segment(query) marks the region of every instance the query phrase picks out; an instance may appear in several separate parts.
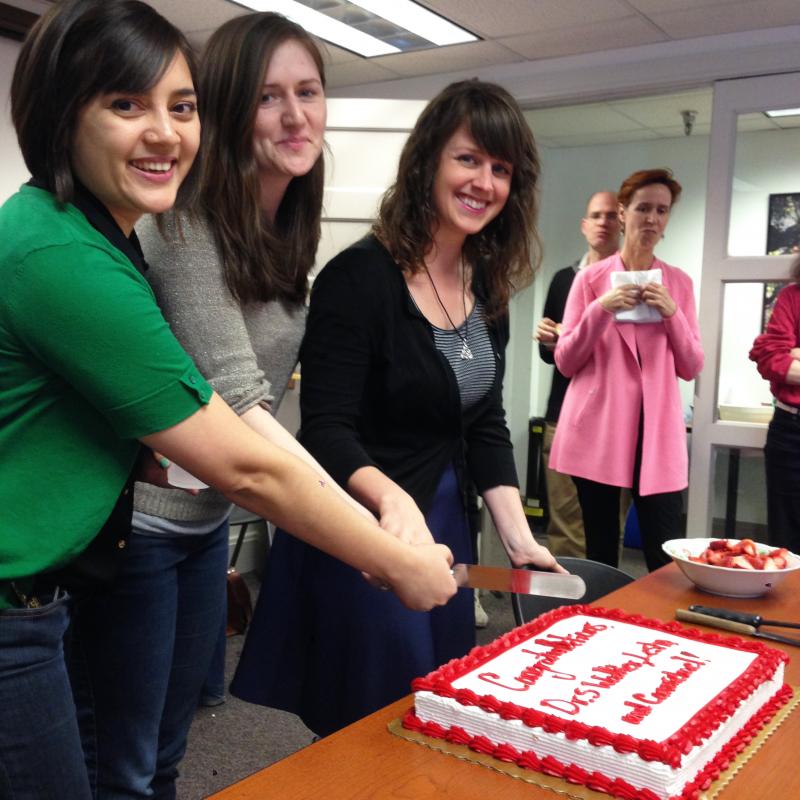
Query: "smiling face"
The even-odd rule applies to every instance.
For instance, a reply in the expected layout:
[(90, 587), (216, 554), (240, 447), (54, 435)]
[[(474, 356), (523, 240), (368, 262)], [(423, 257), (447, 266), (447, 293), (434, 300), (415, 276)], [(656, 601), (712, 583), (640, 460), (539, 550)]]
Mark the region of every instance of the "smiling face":
[(197, 114), (195, 93), (189, 68), (183, 55), (178, 52), (159, 81), (147, 91), (138, 94), (117, 92), (97, 96), (87, 103), (79, 113), (71, 150), (71, 165), (76, 178), (103, 203), (125, 234), (129, 235), (136, 221), (145, 213), (159, 213), (169, 210), (174, 204), (179, 186), (189, 170), (199, 146), (200, 126)]
[(262, 93), (255, 120), (253, 138), (255, 157), (263, 183), (275, 182), (285, 187), (292, 178), (304, 175), (311, 170), (321, 153), (326, 119), (326, 104), (323, 86), (315, 61), (305, 46), (295, 39), (289, 39), (276, 48), (267, 67)]
[(620, 220), (624, 227), (626, 248), (636, 248), (642, 250), (652, 251), (662, 237), (668, 222), (672, 203), (672, 196), (668, 187), (663, 184), (656, 183), (644, 186), (634, 192), (627, 207), (620, 204), (618, 209)]
[(508, 162), (492, 157), (477, 144), (465, 126), (461, 126), (444, 145), (433, 184), (432, 198), (437, 217), (436, 237), (445, 236), (463, 239), (470, 235), (477, 234), (501, 212), (510, 194), (513, 166)]

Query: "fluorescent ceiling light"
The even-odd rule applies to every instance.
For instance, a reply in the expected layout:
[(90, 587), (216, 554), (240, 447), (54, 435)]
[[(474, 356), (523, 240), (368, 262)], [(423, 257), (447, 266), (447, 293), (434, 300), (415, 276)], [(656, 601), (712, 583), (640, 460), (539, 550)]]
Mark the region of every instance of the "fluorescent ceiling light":
[(273, 11), (282, 14), (300, 25), (310, 33), (332, 43), (362, 55), (370, 57), (401, 52), (400, 49), (377, 38), (364, 33), (293, 0), (234, 0), (239, 4), (257, 11)]
[(353, 4), (359, 6), (437, 45), (447, 45), (477, 40), (476, 36), (459, 27), (443, 17), (424, 8), (411, 0), (349, 0)]
[(800, 108), (787, 108), (789, 109), (769, 110), (764, 112), (767, 117), (774, 118), (790, 116), (796, 116), (800, 115)]

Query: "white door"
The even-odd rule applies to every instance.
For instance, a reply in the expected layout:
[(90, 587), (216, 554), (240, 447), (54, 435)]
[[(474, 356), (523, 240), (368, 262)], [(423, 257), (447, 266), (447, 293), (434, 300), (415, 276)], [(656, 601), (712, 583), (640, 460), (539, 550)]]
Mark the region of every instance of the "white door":
[[(735, 505), (740, 519), (765, 522), (762, 449), (770, 412), (768, 387), (748, 358), (748, 349), (763, 325), (765, 282), (785, 280), (792, 255), (767, 255), (770, 203), (779, 203), (784, 195), (800, 194), (800, 72), (715, 83), (711, 134), (700, 309), (700, 325), (706, 359), (703, 371), (695, 385), (688, 514), (688, 536), (710, 536), (712, 519), (731, 515)], [(726, 473), (732, 468), (740, 469), (738, 487), (728, 483)], [(771, 118), (764, 111), (794, 109), (794, 115)]]

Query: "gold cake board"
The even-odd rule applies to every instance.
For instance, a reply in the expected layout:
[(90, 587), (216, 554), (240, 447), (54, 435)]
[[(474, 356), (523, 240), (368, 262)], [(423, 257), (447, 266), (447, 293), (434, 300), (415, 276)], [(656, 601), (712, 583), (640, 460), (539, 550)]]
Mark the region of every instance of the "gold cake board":
[[(575, 800), (608, 800), (608, 794), (595, 791), (583, 786), (572, 784), (563, 779), (519, 767), (515, 764), (501, 761), (489, 755), (481, 754), (471, 750), (466, 745), (458, 745), (403, 728), (400, 719), (394, 719), (387, 726), (391, 733), (405, 739), (455, 757), (493, 770)], [(733, 778), (738, 771), (758, 750), (800, 703), (800, 692), (795, 688), (790, 699), (761, 730), (749, 744), (699, 797), (699, 800), (714, 800)]]

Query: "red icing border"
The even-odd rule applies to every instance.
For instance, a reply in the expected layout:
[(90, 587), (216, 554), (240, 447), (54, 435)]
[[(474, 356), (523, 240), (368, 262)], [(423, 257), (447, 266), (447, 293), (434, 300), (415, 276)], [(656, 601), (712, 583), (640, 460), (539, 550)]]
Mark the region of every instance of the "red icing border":
[[(620, 778), (612, 779), (596, 771), (591, 773), (575, 764), (565, 765), (552, 756), (541, 758), (532, 751), (521, 752), (508, 744), (493, 745), (486, 737), (480, 736), (473, 737), (457, 725), (448, 729), (434, 722), (423, 723), (410, 708), (402, 720), (403, 727), (430, 737), (442, 739), (454, 744), (465, 745), (476, 752), (486, 754), (505, 762), (514, 763), (520, 767), (543, 773), (627, 800), (660, 800), (660, 796), (646, 788), (639, 789)], [(792, 696), (792, 689), (785, 684), (697, 774), (683, 789), (681, 793), (669, 800), (696, 800), (727, 767)]]
[[(412, 682), (413, 691), (429, 691), (443, 697), (453, 698), (464, 706), (477, 705), (488, 713), (496, 713), (504, 719), (518, 719), (529, 727), (539, 727), (550, 733), (562, 732), (571, 739), (585, 739), (595, 746), (609, 745), (619, 752), (636, 752), (644, 761), (658, 761), (674, 768), (679, 766), (683, 756), (706, 739), (727, 720), (745, 698), (749, 697), (755, 687), (772, 678), (779, 665), (789, 659), (783, 652), (754, 641), (688, 629), (676, 622), (665, 622), (618, 610), (592, 606), (574, 605), (557, 608), (503, 635), (488, 645), (474, 648), (467, 656), (451, 661), (428, 675)], [(492, 695), (479, 695), (470, 690), (454, 690), (452, 682), (527, 639), (542, 632), (561, 619), (581, 615), (627, 623), (730, 649), (749, 651), (757, 655), (752, 664), (734, 681), (694, 715), (681, 730), (662, 742), (637, 738), (624, 734), (613, 734), (604, 727), (588, 725), (508, 702), (502, 702)], [(627, 797), (633, 796), (624, 793), (616, 796)], [(486, 739), (488, 748), (494, 746)]]

